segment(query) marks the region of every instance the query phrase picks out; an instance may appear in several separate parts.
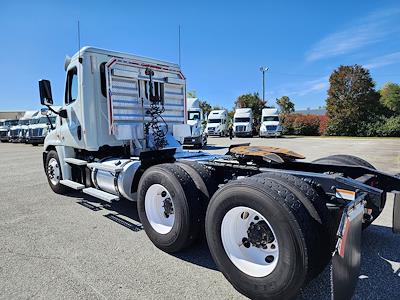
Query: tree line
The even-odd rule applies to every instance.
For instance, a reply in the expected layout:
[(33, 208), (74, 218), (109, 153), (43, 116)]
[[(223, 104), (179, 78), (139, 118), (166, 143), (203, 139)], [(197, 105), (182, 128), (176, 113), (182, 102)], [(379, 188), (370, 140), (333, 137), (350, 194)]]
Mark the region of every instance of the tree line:
[[(294, 102), (286, 95), (276, 99), (276, 104), (280, 111), (285, 134), (318, 135), (347, 136), (400, 136), (400, 85), (389, 81), (378, 91), (368, 69), (356, 64), (348, 66), (340, 66), (331, 73), (329, 80), (329, 88), (327, 92), (326, 107), (327, 112), (325, 116), (296, 114)], [(239, 96), (234, 102), (234, 107), (227, 112), (232, 120), (235, 108), (252, 108), (255, 122), (255, 126), (258, 131), (260, 124), (262, 109), (268, 107), (267, 102), (262, 100), (258, 93), (247, 93)], [(201, 100), (201, 108), (207, 116), (211, 110), (224, 109), (220, 106), (212, 106), (205, 100)], [(196, 92), (190, 91), (187, 96), (195, 98)]]

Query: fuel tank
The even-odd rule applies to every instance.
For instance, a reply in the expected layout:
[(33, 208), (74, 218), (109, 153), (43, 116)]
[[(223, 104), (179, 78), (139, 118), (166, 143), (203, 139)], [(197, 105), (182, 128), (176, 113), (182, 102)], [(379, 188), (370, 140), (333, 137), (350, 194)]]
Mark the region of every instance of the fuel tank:
[(107, 170), (103, 170), (100, 168), (95, 168), (92, 170), (91, 177), (92, 181), (96, 188), (112, 194), (120, 196), (132, 201), (136, 201), (135, 193), (132, 192), (132, 184), (136, 173), (140, 166), (140, 160), (122, 159), (110, 158), (102, 161), (100, 163), (108, 167), (118, 167), (121, 171), (114, 172)]

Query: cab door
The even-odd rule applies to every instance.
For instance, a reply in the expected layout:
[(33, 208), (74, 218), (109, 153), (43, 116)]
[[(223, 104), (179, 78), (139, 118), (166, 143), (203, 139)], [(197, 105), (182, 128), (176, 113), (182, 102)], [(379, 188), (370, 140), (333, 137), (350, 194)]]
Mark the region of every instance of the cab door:
[(83, 108), (81, 87), (82, 87), (81, 65), (76, 61), (70, 62), (67, 72), (63, 107), (67, 112), (67, 118), (60, 118), (60, 127), (59, 132), (61, 141), (63, 145), (78, 148), (84, 148), (83, 128), (82, 109)]

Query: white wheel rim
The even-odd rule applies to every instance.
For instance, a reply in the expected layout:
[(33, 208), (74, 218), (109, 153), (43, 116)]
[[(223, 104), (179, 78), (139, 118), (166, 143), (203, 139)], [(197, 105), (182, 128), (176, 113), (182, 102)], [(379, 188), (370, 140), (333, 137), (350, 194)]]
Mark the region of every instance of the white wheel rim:
[[(145, 212), (148, 220), (153, 229), (157, 232), (161, 234), (166, 234), (170, 232), (174, 224), (175, 218), (175, 210), (173, 200), (168, 191), (165, 187), (159, 184), (153, 184), (147, 189), (145, 196)], [(165, 207), (165, 204), (172, 205), (172, 213), (168, 213)]]
[[(230, 209), (225, 215), (222, 221), (221, 230), (221, 236), (224, 249), (232, 263), (241, 271), (250, 276), (257, 277), (263, 277), (271, 274), (276, 267), (279, 257), (279, 250), (278, 241), (275, 233), (269, 222), (258, 212), (250, 208), (244, 206), (240, 206)], [(266, 244), (266, 248), (261, 247), (257, 247), (247, 241), (244, 243), (242, 238), (249, 238), (248, 231), (251, 223), (256, 224), (261, 221), (264, 221), (272, 233), (273, 237), (273, 241)]]
[(60, 179), (60, 168), (58, 163), (56, 159), (55, 158), (51, 158), (49, 161), (48, 166), (48, 176), (50, 180), (53, 185), (57, 185), (59, 183)]

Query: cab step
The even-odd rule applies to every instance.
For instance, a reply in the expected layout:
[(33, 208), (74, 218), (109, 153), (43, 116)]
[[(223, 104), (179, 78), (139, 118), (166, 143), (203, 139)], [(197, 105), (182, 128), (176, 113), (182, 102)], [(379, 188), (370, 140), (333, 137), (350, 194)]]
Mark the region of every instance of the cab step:
[(71, 164), (79, 166), (85, 166), (87, 163), (87, 161), (74, 158), (65, 158), (64, 161), (70, 164)]
[(105, 192), (95, 188), (86, 188), (82, 190), (84, 193), (89, 195), (107, 202), (116, 201), (120, 200), (119, 199), (119, 197), (115, 195)]
[(107, 165), (99, 163), (93, 162), (95, 163), (88, 163), (87, 166), (88, 167), (92, 169), (96, 169), (100, 170), (107, 171), (114, 173), (116, 173), (122, 171), (123, 168), (120, 166)]
[(63, 185), (76, 190), (81, 190), (85, 188), (85, 185), (81, 184), (82, 183), (75, 182), (71, 180), (60, 180), (60, 183)]

